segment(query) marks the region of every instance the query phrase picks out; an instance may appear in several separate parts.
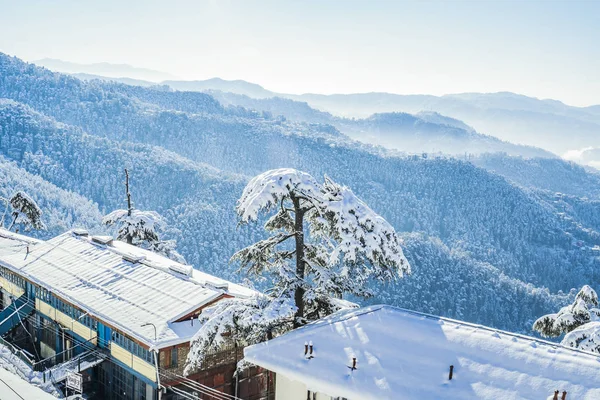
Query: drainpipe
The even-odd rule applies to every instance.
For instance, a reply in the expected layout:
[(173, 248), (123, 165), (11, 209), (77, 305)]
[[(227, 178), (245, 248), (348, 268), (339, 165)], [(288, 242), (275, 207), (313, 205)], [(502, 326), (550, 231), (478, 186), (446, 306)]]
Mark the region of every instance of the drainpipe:
[[(158, 365), (158, 350), (157, 350), (153, 348), (152, 351), (155, 355), (154, 360), (156, 371), (157, 386), (158, 392), (158, 400), (161, 400), (162, 396), (162, 392), (160, 382), (159, 370)], [(156, 325), (150, 322), (148, 322), (143, 324), (142, 323), (141, 327), (152, 325), (154, 329), (155, 337), (155, 344), (157, 340), (157, 330)]]
[(235, 396), (237, 399), (238, 395), (239, 377), (239, 371), (237, 370), (238, 364), (238, 348), (237, 341), (236, 339), (234, 343), (235, 353), (236, 370), (235, 373)]
[(156, 370), (157, 385), (158, 395), (158, 400), (161, 400), (162, 396), (162, 389), (160, 383), (160, 378), (158, 364), (158, 351), (154, 349), (153, 348), (154, 358), (154, 362)]

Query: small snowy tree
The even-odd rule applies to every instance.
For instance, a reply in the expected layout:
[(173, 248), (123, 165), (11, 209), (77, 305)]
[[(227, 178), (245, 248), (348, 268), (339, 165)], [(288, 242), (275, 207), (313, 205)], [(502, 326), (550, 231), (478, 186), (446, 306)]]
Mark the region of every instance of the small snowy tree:
[(600, 309), (597, 308), (598, 304), (598, 298), (596, 292), (589, 286), (585, 284), (576, 296), (573, 303), (560, 309), (558, 313), (550, 314), (544, 316), (535, 321), (533, 329), (545, 337), (557, 337), (566, 334), (561, 343), (567, 346), (579, 348), (600, 353)]
[(164, 231), (167, 225), (163, 217), (155, 211), (143, 211), (135, 209), (132, 204), (131, 195), (129, 188), (129, 174), (127, 169), (125, 169), (126, 181), (127, 210), (121, 209), (115, 210), (103, 217), (102, 223), (108, 226), (117, 228), (117, 239), (155, 252), (163, 255), (178, 262), (185, 263), (185, 259), (175, 250), (176, 246), (176, 240), (168, 240), (164, 241), (160, 239), (160, 233)]
[(248, 301), (234, 300), (216, 305), (217, 309), (203, 317), (205, 323), (192, 340), (191, 350), (188, 357), (188, 372), (200, 365), (207, 349), (216, 348), (225, 340), (222, 334), (227, 331), (247, 344), (255, 343), (325, 316), (344, 308), (357, 306), (341, 298), (347, 294), (359, 297), (368, 297), (373, 294), (369, 284), (373, 281), (390, 281), (410, 271), (410, 267), (402, 252), (400, 240), (390, 224), (373, 211), (348, 188), (337, 184), (328, 178), (321, 184), (308, 174), (294, 169), (279, 169), (266, 172), (253, 178), (245, 188), (237, 206), (237, 211), (241, 224), (257, 221), (261, 213), (272, 213), (264, 226), (271, 236), (237, 252), (231, 259), (240, 262), (242, 270), (257, 278), (270, 277), (274, 286), (269, 292), (269, 297)]
[(24, 192), (18, 191), (9, 199), (1, 198), (5, 203), (5, 210), (0, 222), (0, 226), (4, 226), (6, 214), (10, 211), (11, 222), (6, 229), (10, 230), (19, 225), (23, 226), (25, 231), (32, 229), (40, 230), (45, 229), (45, 226), (41, 219), (42, 215), (42, 211), (34, 200)]
[(187, 375), (200, 368), (206, 355), (218, 351), (224, 346), (233, 342), (238, 346), (243, 347), (260, 342), (266, 339), (289, 330), (295, 310), (293, 302), (288, 298), (282, 298), (274, 299), (264, 295), (258, 294), (254, 297), (247, 299), (234, 298), (221, 300), (211, 307), (203, 311), (198, 320), (201, 327), (192, 340), (192, 346), (186, 362), (185, 373)]

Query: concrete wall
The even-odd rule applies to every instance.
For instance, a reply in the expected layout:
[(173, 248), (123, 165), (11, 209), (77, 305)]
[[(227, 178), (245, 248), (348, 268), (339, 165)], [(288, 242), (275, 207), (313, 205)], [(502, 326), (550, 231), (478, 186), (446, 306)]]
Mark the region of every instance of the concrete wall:
[(45, 343), (41, 341), (40, 342), (40, 356), (45, 359), (45, 358), (49, 358), (55, 355), (56, 353), (55, 349), (54, 348), (49, 346)]
[[(280, 374), (276, 374), (276, 393), (275, 400), (307, 400), (307, 394), (308, 390), (306, 385), (300, 382), (289, 379)], [(317, 393), (316, 400), (332, 400), (332, 397), (321, 393)], [(312, 393), (309, 400), (313, 400)]]

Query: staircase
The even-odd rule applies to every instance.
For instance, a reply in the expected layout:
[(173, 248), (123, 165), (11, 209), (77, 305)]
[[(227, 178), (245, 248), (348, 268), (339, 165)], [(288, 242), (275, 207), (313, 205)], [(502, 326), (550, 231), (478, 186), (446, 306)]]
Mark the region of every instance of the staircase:
[(19, 325), (22, 319), (25, 318), (33, 312), (34, 306), (25, 293), (12, 302), (7, 308), (0, 312), (0, 336), (4, 335), (14, 328)]

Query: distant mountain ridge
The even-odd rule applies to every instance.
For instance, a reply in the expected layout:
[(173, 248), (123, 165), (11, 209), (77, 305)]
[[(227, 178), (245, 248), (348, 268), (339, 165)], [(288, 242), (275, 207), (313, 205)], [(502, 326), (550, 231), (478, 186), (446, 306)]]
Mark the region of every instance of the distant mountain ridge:
[[(216, 78), (202, 81), (180, 81), (170, 80), (164, 83), (177, 90), (186, 90), (212, 92), (223, 101), (227, 93), (247, 96), (256, 100), (263, 100), (277, 97), (299, 101), (318, 111), (329, 113), (336, 116), (351, 118), (367, 118), (374, 114), (401, 112), (417, 115), (422, 112), (436, 113), (460, 121), (481, 133), (491, 135), (507, 142), (542, 148), (557, 155), (562, 155), (570, 151), (590, 147), (600, 147), (600, 105), (585, 107), (576, 107), (567, 105), (557, 100), (547, 99), (543, 100), (509, 92), (487, 93), (465, 93), (440, 96), (426, 95), (404, 95), (385, 93), (331, 94), (333, 95), (311, 94), (298, 95), (272, 92), (257, 84), (240, 80), (230, 81)], [(125, 83), (147, 86), (152, 84), (122, 80), (116, 80)], [(234, 99), (229, 95), (229, 103), (248, 102)], [(221, 96), (216, 92), (227, 92)], [(596, 163), (600, 160), (592, 160)]]
[(59, 72), (72, 74), (79, 73), (115, 78), (132, 79), (132, 77), (141, 82), (145, 80), (147, 81), (158, 82), (165, 80), (175, 78), (171, 74), (160, 71), (144, 68), (136, 67), (126, 64), (114, 64), (105, 62), (86, 64), (77, 63), (65, 61), (59, 59), (46, 58), (33, 61), (34, 64), (42, 66), (54, 71)]

